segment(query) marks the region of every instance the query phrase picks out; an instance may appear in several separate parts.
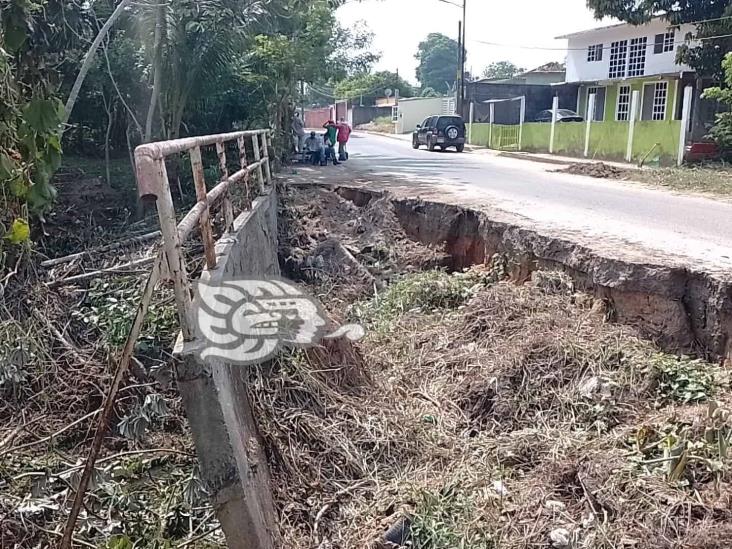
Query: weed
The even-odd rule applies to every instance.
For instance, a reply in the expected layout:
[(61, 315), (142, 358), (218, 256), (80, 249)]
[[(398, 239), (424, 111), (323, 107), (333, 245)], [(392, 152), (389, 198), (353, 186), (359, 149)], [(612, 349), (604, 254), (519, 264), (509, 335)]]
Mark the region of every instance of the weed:
[(157, 421), (165, 418), (168, 414), (168, 407), (162, 395), (153, 393), (147, 395), (142, 405), (138, 405), (127, 415), (123, 417), (118, 426), (121, 435), (134, 440), (140, 440), (144, 435), (148, 427)]
[(359, 320), (372, 325), (378, 329), (385, 326), (405, 313), (412, 311), (425, 313), (458, 308), (474, 295), (475, 291), (489, 283), (487, 275), (472, 270), (462, 273), (447, 273), (443, 271), (435, 270), (408, 275), (400, 279), (381, 294), (369, 301), (355, 304), (353, 311)]
[(659, 375), (658, 392), (662, 399), (685, 403), (705, 401), (713, 395), (715, 387), (715, 372), (709, 365), (700, 360), (693, 360), (683, 357), (679, 358), (662, 354), (657, 354), (653, 357), (652, 362)]
[(422, 490), (418, 493), (417, 503), (411, 525), (412, 548), (417, 549), (486, 549), (494, 547), (494, 543), (483, 529), (475, 529), (475, 521), (476, 511), (470, 498), (455, 486), (448, 486), (436, 493)]
[[(86, 323), (96, 327), (101, 331), (106, 342), (113, 347), (118, 347), (124, 344), (136, 313), (140, 290), (138, 278), (117, 278), (113, 281), (98, 281), (91, 286), (89, 293), (89, 308), (72, 313)], [(161, 339), (174, 337), (176, 332), (177, 318), (171, 290), (164, 288), (159, 292), (159, 298), (149, 308), (143, 332), (138, 341), (138, 346), (147, 347), (156, 343), (160, 343)]]

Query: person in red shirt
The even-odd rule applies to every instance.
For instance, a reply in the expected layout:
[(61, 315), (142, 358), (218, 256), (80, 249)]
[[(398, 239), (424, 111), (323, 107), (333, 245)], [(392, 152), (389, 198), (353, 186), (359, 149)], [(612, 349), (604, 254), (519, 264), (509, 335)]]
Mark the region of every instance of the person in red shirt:
[(351, 127), (348, 124), (342, 116), (336, 126), (338, 131), (337, 135), (337, 139), (339, 147), (338, 150), (339, 160), (344, 161), (348, 160), (348, 153), (346, 147), (352, 131)]

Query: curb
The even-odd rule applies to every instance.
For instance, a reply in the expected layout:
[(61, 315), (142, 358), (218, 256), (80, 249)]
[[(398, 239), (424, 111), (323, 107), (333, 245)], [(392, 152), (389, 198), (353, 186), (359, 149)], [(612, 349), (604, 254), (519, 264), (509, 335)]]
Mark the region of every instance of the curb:
[[(370, 135), (381, 136), (385, 137), (406, 143), (410, 143), (411, 145), (411, 140), (406, 139), (398, 137), (397, 138), (397, 134), (389, 134), (385, 133), (366, 130), (356, 130), (356, 132)], [(467, 151), (488, 150), (490, 150), (485, 147), (480, 147), (482, 146), (467, 144), (466, 142), (465, 146), (465, 150)], [(401, 134), (404, 135), (409, 135), (407, 134)]]
[(362, 133), (370, 135), (380, 136), (404, 142), (409, 142), (409, 140), (398, 137), (397, 138), (397, 134), (393, 134), (378, 132), (367, 130), (355, 130), (356, 133)]
[(502, 157), (511, 158), (540, 163), (544, 163), (554, 165), (566, 165), (575, 162), (583, 162), (580, 158), (575, 161), (571, 160), (555, 159), (551, 158), (537, 157), (529, 154), (512, 152), (500, 152), (496, 155)]

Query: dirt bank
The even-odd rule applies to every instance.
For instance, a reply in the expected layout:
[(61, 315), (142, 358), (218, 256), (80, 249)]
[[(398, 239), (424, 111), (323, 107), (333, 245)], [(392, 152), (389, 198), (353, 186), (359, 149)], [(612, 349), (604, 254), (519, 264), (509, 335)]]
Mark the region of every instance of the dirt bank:
[[(282, 356), (272, 367), (251, 372), (251, 394), (272, 468), (285, 548), (388, 547), (383, 536), (424, 549), (511, 547), (723, 547), (732, 529), (729, 484), (730, 392), (724, 371), (712, 364), (665, 354), (636, 327), (618, 323), (611, 296), (582, 291), (568, 272), (548, 272), (539, 265), (515, 262), (508, 249), (490, 243), (484, 218), (466, 211), (440, 210), (442, 221), (427, 223), (438, 206), (358, 193), (311, 188), (289, 191), (284, 202), (283, 260), (292, 274), (323, 300), (334, 317), (359, 321), (367, 327), (367, 337), (348, 354), (327, 346), (318, 356), (300, 351)], [(340, 269), (323, 251), (325, 241), (340, 243), (369, 274)], [(386, 245), (374, 262), (371, 248)], [(446, 260), (442, 269), (435, 270), (435, 257)], [(477, 261), (478, 265), (464, 272), (461, 267)]]

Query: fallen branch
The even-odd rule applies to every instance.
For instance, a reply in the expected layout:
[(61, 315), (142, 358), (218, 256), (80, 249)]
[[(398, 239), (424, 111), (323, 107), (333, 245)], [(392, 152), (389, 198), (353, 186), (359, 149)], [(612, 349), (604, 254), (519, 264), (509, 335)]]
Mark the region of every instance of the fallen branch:
[(159, 251), (152, 270), (146, 282), (142, 295), (132, 326), (130, 330), (112, 382), (106, 395), (92, 444), (90, 448), (64, 530), (63, 537), (59, 545), (60, 549), (70, 549), (72, 545), (72, 538), (77, 519), (83, 503), (84, 497), (98, 457), (121, 384), (128, 370), (137, 340), (141, 332), (144, 321), (154, 293), (155, 288), (160, 279), (164, 254)]
[(48, 317), (43, 315), (36, 309), (33, 309), (33, 314), (39, 321), (43, 322), (63, 347), (73, 356), (76, 361), (82, 364), (87, 362), (88, 360), (83, 357), (75, 346), (65, 338), (61, 332), (51, 323)]
[(107, 269), (103, 269), (56, 280), (46, 283), (46, 287), (50, 288), (69, 283), (73, 283), (115, 274), (138, 267), (144, 266), (149, 264), (155, 260), (154, 256), (145, 258), (114, 266)]
[(19, 425), (0, 441), (0, 450), (10, 444), (19, 433), (25, 428), (43, 419), (43, 416), (39, 416), (26, 423), (23, 423)]
[(78, 424), (91, 417), (99, 413), (102, 409), (98, 409), (92, 412), (91, 412), (69, 424), (52, 434), (32, 442), (26, 443), (16, 447), (11, 447), (4, 451), (0, 452), (0, 457), (10, 453), (18, 451), (51, 441), (56, 437)]
[(135, 244), (144, 243), (159, 238), (161, 234), (160, 230), (133, 237), (106, 245), (88, 249), (80, 252), (48, 260), (41, 262), (41, 267), (47, 268), (76, 260), (85, 256), (106, 252), (122, 248)]

